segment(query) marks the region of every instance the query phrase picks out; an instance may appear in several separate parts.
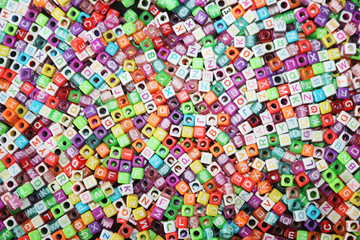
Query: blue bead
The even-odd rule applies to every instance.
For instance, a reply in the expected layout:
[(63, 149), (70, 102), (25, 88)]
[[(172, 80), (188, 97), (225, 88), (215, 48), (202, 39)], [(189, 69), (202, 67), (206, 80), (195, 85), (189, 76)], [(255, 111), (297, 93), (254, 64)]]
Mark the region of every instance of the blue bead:
[(82, 214), (89, 210), (90, 209), (88, 205), (86, 204), (82, 204), (84, 203), (80, 202), (75, 205), (75, 206), (77, 210), (80, 214)]
[(30, 142), (22, 135), (21, 135), (14, 141), (17, 146), (21, 149), (22, 149)]
[(35, 112), (33, 113), (39, 114), (40, 111), (43, 105), (42, 103), (36, 100), (33, 100), (31, 104), (29, 109), (31, 110), (29, 111)]
[(97, 73), (93, 75), (89, 80), (89, 81), (95, 88), (99, 88), (100, 86), (104, 81)]
[(313, 94), (314, 101), (317, 102), (321, 102), (325, 100), (326, 98), (326, 96), (323, 90), (324, 89), (316, 89), (318, 90), (314, 90), (312, 94)]
[(230, 223), (230, 224), (234, 229), (234, 233), (237, 234), (240, 230), (241, 228), (233, 222), (235, 221), (233, 219)]
[(78, 22), (82, 23), (84, 19), (92, 17), (90, 15), (85, 13), (86, 12), (81, 12), (78, 17), (77, 19), (77, 23)]
[(2, 31), (0, 31), (0, 42), (3, 43), (3, 41), (6, 35), (6, 33)]
[(296, 31), (297, 30), (292, 30), (294, 31), (287, 32), (286, 35), (287, 42), (290, 44), (290, 43), (297, 42), (299, 39), (299, 37)]
[(269, 225), (274, 226), (278, 220), (279, 218), (280, 217), (275, 214), (271, 212), (268, 212), (264, 220), (264, 222), (268, 223)]
[(196, 116), (192, 115), (185, 114), (183, 120), (183, 125), (186, 126), (191, 126), (191, 127), (195, 125), (195, 117)]
[(257, 12), (259, 19), (259, 20), (263, 20), (270, 17), (270, 15), (266, 7), (264, 7), (259, 9), (258, 8)]
[(171, 171), (171, 168), (166, 164), (164, 163), (157, 169), (159, 173), (163, 176), (164, 176), (168, 175)]
[(313, 220), (315, 220), (320, 216), (321, 212), (320, 210), (313, 205), (311, 205), (307, 208), (306, 212), (307, 216)]
[(71, 32), (67, 30), (60, 27), (56, 29), (55, 32), (55, 37), (60, 40), (63, 41), (67, 40), (66, 39), (70, 33)]
[(153, 167), (157, 169), (163, 164), (163, 160), (156, 154), (154, 154), (149, 160), (149, 162)]
[(25, 66), (31, 58), (31, 56), (23, 52), (20, 52), (19, 57), (18, 55), (17, 61), (21, 64)]
[(116, 188), (114, 188), (115, 193), (110, 196), (109, 195), (109, 199), (113, 202), (121, 198), (122, 195), (121, 195), (120, 191)]
[(226, 30), (228, 28), (226, 22), (222, 19), (220, 20), (215, 22), (214, 25), (216, 32), (219, 34)]
[(105, 49), (106, 52), (112, 56), (114, 56), (117, 51), (119, 48), (117, 45), (112, 42), (109, 42), (106, 48)]

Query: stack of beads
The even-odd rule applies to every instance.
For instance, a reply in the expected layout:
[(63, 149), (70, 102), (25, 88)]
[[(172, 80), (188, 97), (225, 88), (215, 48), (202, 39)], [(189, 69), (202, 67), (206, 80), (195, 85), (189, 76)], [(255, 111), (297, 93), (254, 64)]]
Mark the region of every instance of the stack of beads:
[(180, 239), (207, 240), (276, 240), (288, 239), (305, 240), (358, 240), (360, 211), (360, 50), (359, 46), (360, 4), (357, 0), (146, 0), (104, 0), (0, 0), (0, 240), (90, 240), (176, 240)]

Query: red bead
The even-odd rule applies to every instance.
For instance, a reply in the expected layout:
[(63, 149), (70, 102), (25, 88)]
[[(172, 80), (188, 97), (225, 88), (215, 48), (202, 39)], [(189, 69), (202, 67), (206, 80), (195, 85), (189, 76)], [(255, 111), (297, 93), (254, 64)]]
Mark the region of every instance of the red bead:
[(278, 86), (277, 89), (278, 92), (280, 97), (287, 95), (290, 95), (291, 94), (290, 89), (288, 85), (289, 84), (283, 84), (285, 85)]
[(123, 148), (122, 151), (121, 155), (121, 159), (127, 160), (131, 161), (132, 159), (133, 161), (134, 151), (133, 149)]
[(260, 43), (262, 43), (271, 42), (272, 40), (272, 34), (270, 30), (261, 30), (258, 34), (259, 39)]
[(276, 99), (274, 100), (273, 100), (269, 102), (266, 104), (267, 108), (271, 114), (273, 114), (281, 111), (281, 108), (279, 103)]
[(105, 17), (106, 16), (97, 12), (93, 12), (91, 16), (92, 20), (93, 18), (95, 22), (95, 24), (99, 24), (98, 23), (103, 21)]
[(183, 148), (186, 153), (190, 152), (195, 146), (195, 144), (188, 138), (186, 139), (182, 142), (181, 142), (180, 146)]
[(157, 51), (162, 47), (164, 46), (164, 42), (162, 38), (160, 37), (155, 37), (152, 41), (153, 44), (156, 51)]
[(341, 203), (334, 208), (334, 209), (341, 217), (345, 216), (346, 212), (347, 211), (349, 207), (343, 202)]
[[(211, 194), (210, 192), (209, 204), (218, 205), (220, 205), (222, 200), (222, 194), (213, 192)], [(217, 189), (219, 190), (222, 188)]]
[(353, 100), (350, 99), (346, 99), (342, 101), (344, 107), (344, 111), (350, 111), (354, 109), (355, 107)]
[(148, 12), (154, 17), (156, 16), (161, 12), (158, 7), (153, 4), (149, 7)]
[(305, 39), (307, 40), (302, 41), (298, 41), (297, 43), (299, 48), (299, 50), (301, 54), (304, 53), (311, 51), (312, 48), (310, 43), (309, 40)]
[(268, 79), (266, 78), (263, 79), (259, 80), (258, 79), (257, 83), (259, 91), (262, 91), (270, 88), (271, 87)]
[(266, 233), (271, 227), (271, 225), (266, 223), (266, 222), (263, 221), (265, 220), (261, 220), (258, 224), (257, 226), (259, 227), (262, 232)]
[(148, 218), (145, 218), (137, 221), (137, 225), (140, 231), (144, 231), (150, 229), (151, 224), (149, 222)]
[(195, 128), (194, 126), (194, 138), (205, 138), (206, 134), (206, 128), (204, 127), (200, 127), (196, 126)]
[(334, 120), (332, 114), (330, 113), (323, 115), (319, 118), (321, 118), (322, 126), (323, 127), (325, 128), (326, 127), (330, 126), (334, 124)]
[(118, 18), (120, 17), (120, 12), (114, 9), (110, 9), (107, 14), (107, 16), (114, 15)]
[(85, 165), (87, 161), (82, 155), (78, 155), (76, 156), (72, 159), (71, 164), (74, 168), (75, 170), (79, 170), (85, 167)]
[(94, 7), (95, 11), (98, 13), (103, 15), (107, 13), (106, 12), (109, 10), (109, 5), (106, 4), (100, 1), (97, 1)]
[(11, 154), (8, 154), (4, 156), (2, 160), (1, 158), (1, 160), (5, 166), (7, 168), (8, 168), (15, 163), (16, 163), (16, 161)]
[(24, 40), (28, 32), (25, 30), (21, 28), (19, 28), (16, 33), (16, 38), (20, 40)]
[(332, 112), (333, 114), (340, 113), (342, 110), (343, 112), (344, 107), (342, 101), (340, 100), (336, 100), (332, 102), (331, 103)]
[(60, 100), (57, 98), (53, 96), (49, 96), (49, 97), (46, 102), (46, 106), (47, 106), (53, 109), (56, 109), (58, 105)]
[(210, 146), (210, 139), (198, 139), (197, 146), (198, 150), (203, 151), (208, 151)]
[(154, 101), (157, 106), (161, 105), (166, 104), (166, 99), (163, 94), (162, 92), (157, 92), (159, 93), (155, 93), (152, 97)]
[(176, 145), (177, 141), (176, 139), (169, 135), (168, 134), (162, 142), (163, 145), (168, 148), (171, 149)]
[(302, 29), (305, 35), (309, 35), (316, 31), (316, 26), (312, 20), (311, 20), (307, 22), (302, 25)]
[(280, 201), (276, 203), (272, 209), (273, 210), (274, 210), (279, 216), (285, 213), (287, 209), (285, 205)]
[(114, 171), (108, 170), (106, 174), (106, 176), (105, 180), (111, 182), (109, 183), (113, 183), (117, 182), (118, 176), (118, 172)]
[(95, 19), (90, 17), (91, 18), (85, 18), (82, 23), (83, 25), (84, 30), (88, 31), (96, 27), (96, 23)]
[(242, 186), (241, 185), (245, 179), (245, 177), (239, 173), (237, 172), (234, 174), (233, 175), (230, 180), (231, 182), (238, 186)]
[(59, 160), (59, 156), (54, 153), (50, 152), (45, 158), (45, 162), (51, 166), (56, 166), (56, 164), (57, 164)]
[(323, 233), (328, 233), (332, 231), (332, 223), (331, 225), (330, 221), (327, 220), (325, 221), (320, 222), (319, 227), (320, 227), (320, 231)]
[(190, 100), (190, 97), (187, 91), (185, 90), (184, 90), (180, 91), (180, 92), (176, 94), (176, 96), (180, 103), (182, 103), (186, 102)]
[(297, 185), (301, 188), (306, 185), (306, 184), (310, 182), (310, 180), (308, 176), (307, 176), (305, 172), (301, 172), (303, 173), (298, 174), (294, 179)]
[(176, 227), (179, 228), (187, 228), (188, 220), (187, 222), (187, 217), (186, 217), (179, 215), (176, 218)]
[(170, 23), (165, 23), (160, 26), (160, 30), (163, 36), (165, 37), (169, 35), (169, 34), (173, 32), (173, 30)]
[(336, 140), (338, 136), (330, 129), (326, 130), (326, 131), (323, 136), (324, 141), (328, 144), (330, 145), (331, 144)]
[(81, 38), (79, 37), (77, 37), (71, 41), (70, 44), (75, 51), (80, 53), (80, 51), (81, 53), (84, 49), (85, 51), (86, 45), (85, 41)]

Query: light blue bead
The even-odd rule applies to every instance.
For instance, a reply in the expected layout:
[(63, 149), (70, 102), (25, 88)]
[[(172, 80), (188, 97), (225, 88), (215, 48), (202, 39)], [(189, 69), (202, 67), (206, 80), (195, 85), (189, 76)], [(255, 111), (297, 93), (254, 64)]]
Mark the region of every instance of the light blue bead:
[(110, 196), (109, 195), (109, 199), (113, 202), (114, 202), (121, 198), (122, 195), (121, 195), (120, 191), (116, 188), (114, 188), (115, 193)]
[(85, 80), (83, 76), (78, 73), (75, 73), (71, 78), (71, 80), (75, 85), (79, 87)]
[(80, 214), (82, 214), (89, 210), (90, 209), (88, 205), (86, 204), (82, 204), (84, 203), (80, 202), (75, 205), (75, 206), (77, 210)]
[(306, 212), (307, 216), (313, 220), (315, 220), (320, 216), (321, 212), (320, 210), (313, 205), (311, 205), (307, 208)]
[(77, 23), (78, 22), (82, 23), (84, 19), (92, 17), (90, 15), (85, 13), (86, 12), (81, 12), (78, 17), (77, 19)]
[(251, 48), (253, 47), (257, 44), (257, 40), (255, 35), (251, 35), (249, 36), (245, 36), (245, 45), (247, 48)]
[(6, 35), (6, 33), (2, 31), (0, 31), (0, 42), (3, 43), (3, 41)]
[(301, 140), (301, 130), (297, 129), (293, 129), (289, 131), (290, 138), (293, 140)]
[(264, 7), (259, 9), (258, 8), (257, 12), (259, 19), (259, 20), (263, 20), (270, 17), (270, 15), (266, 7)]
[(207, 228), (203, 229), (203, 235), (205, 236), (206, 240), (209, 240), (214, 238), (215, 236), (214, 230), (211, 228)]
[(14, 141), (17, 146), (21, 149), (22, 149), (30, 142), (22, 135), (21, 135)]
[(60, 27), (56, 29), (55, 32), (55, 37), (60, 40), (63, 41), (65, 41), (68, 36), (70, 33), (71, 32), (63, 28)]
[(36, 100), (33, 100), (31, 104), (29, 109), (34, 113), (39, 114), (40, 111), (43, 105), (42, 103)]
[(149, 162), (153, 167), (157, 169), (163, 164), (163, 160), (156, 154), (154, 154), (149, 160)]
[(171, 172), (171, 168), (166, 164), (164, 163), (157, 169), (158, 171), (163, 177), (167, 175)]
[(264, 220), (264, 222), (268, 223), (269, 225), (274, 226), (278, 220), (279, 218), (280, 217), (275, 214), (271, 212), (268, 212)]
[(227, 55), (222, 55), (218, 57), (216, 61), (217, 61), (217, 64), (221, 67), (228, 66), (226, 65), (230, 64), (231, 60), (230, 59)]
[(326, 96), (323, 90), (324, 89), (316, 89), (318, 90), (314, 90), (312, 94), (313, 94), (314, 101), (317, 102), (321, 102), (325, 100), (326, 98)]
[(219, 56), (220, 55), (224, 54), (226, 50), (226, 45), (220, 41), (218, 41), (213, 48), (214, 53)]
[(176, 12), (180, 18), (184, 20), (185, 19), (190, 15), (191, 11), (184, 5), (180, 5), (180, 6), (174, 9), (173, 12)]
[(227, 239), (231, 238), (234, 234), (234, 227), (231, 225), (227, 223), (223, 226), (224, 227), (220, 229), (220, 234), (219, 232), (220, 237)]
[(89, 80), (89, 81), (95, 88), (99, 88), (100, 86), (104, 81), (98, 74), (94, 74)]
[(195, 116), (193, 115), (185, 114), (183, 120), (183, 125), (186, 126), (191, 126), (191, 127), (195, 125)]
[(159, 59), (155, 60), (152, 64), (152, 65), (155, 71), (156, 72), (158, 73), (164, 70), (166, 66), (165, 65), (161, 59)]
[(18, 55), (17, 61), (21, 64), (25, 66), (31, 58), (31, 56), (23, 52), (19, 52), (21, 53)]
[(244, 31), (246, 28), (248, 24), (248, 22), (242, 17), (241, 17), (235, 21), (234, 24), (240, 31), (240, 33)]
[(112, 56), (114, 56), (117, 51), (118, 51), (119, 47), (119, 46), (112, 42), (109, 42), (105, 50), (106, 52)]
[(226, 30), (227, 29), (227, 25), (225, 21), (222, 19), (220, 20), (215, 22), (214, 25), (216, 32), (219, 34)]
[(233, 219), (230, 223), (230, 224), (234, 229), (234, 233), (236, 234), (240, 231), (240, 227), (234, 223), (234, 221)]
[(289, 44), (295, 42), (297, 42), (299, 39), (299, 37), (296, 31), (297, 30), (292, 30), (294, 31), (290, 31), (285, 34), (287, 41)]
[(261, 103), (257, 101), (256, 101), (251, 105), (250, 110), (251, 108), (252, 112), (258, 115), (264, 110), (265, 106)]
[(329, 84), (333, 84), (333, 78), (331, 74), (332, 73), (325, 73), (321, 75), (320, 75), (322, 79), (323, 83), (324, 87), (325, 86)]

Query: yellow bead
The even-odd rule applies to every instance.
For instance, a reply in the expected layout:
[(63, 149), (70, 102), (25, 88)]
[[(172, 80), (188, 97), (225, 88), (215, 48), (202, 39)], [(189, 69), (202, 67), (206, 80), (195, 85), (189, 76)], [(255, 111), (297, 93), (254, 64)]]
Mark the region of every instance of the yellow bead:
[(105, 32), (104, 31), (103, 36), (106, 42), (114, 42), (116, 39), (116, 37), (113, 31), (111, 30)]
[(51, 65), (46, 63), (46, 65), (45, 63), (42, 69), (41, 74), (51, 78), (55, 75), (56, 69), (56, 67), (52, 66)]
[(210, 194), (206, 192), (202, 191), (200, 191), (197, 198), (197, 202), (204, 205), (207, 205), (210, 197)]
[(10, 49), (10, 47), (2, 45), (0, 45), (0, 56), (7, 57), (9, 53)]
[(206, 215), (210, 216), (214, 216), (214, 217), (218, 215), (219, 206), (211, 204), (208, 204), (206, 210)]
[(137, 240), (151, 240), (151, 238), (148, 232), (149, 231), (144, 231), (140, 232), (136, 234)]
[(118, 124), (114, 126), (111, 128), (111, 130), (115, 138), (117, 138), (124, 134), (125, 133), (120, 124)]
[(275, 203), (281, 200), (281, 199), (283, 195), (279, 190), (275, 189), (274, 189), (270, 192), (269, 197), (269, 198), (275, 202)]
[(354, 193), (350, 199), (349, 200), (352, 204), (358, 207), (360, 206), (360, 200), (359, 202), (360, 197), (360, 193), (358, 192), (354, 192)]
[(331, 113), (332, 109), (331, 105), (329, 101), (323, 101), (325, 102), (321, 102), (319, 105), (321, 114), (323, 115), (324, 114)]
[(193, 127), (185, 126), (183, 126), (182, 131), (181, 137), (182, 136), (184, 138), (193, 138), (193, 134), (194, 130)]
[(132, 208), (137, 208), (138, 206), (138, 195), (129, 195), (128, 194), (126, 203), (127, 207)]
[(103, 208), (103, 210), (106, 216), (109, 218), (117, 214), (117, 211), (114, 205), (112, 204), (111, 204), (107, 205), (107, 206)]
[(146, 113), (146, 109), (144, 103), (142, 102), (140, 102), (135, 104), (134, 103), (133, 107), (136, 115), (140, 115)]
[(72, 192), (69, 196), (69, 199), (72, 205), (75, 205), (81, 201), (80, 197), (78, 196), (73, 193)]
[(69, 0), (58, 0), (59, 4), (63, 7), (65, 7), (72, 2)]
[(88, 211), (83, 214), (81, 216), (82, 219), (85, 224), (88, 225), (93, 222), (95, 221), (95, 219), (91, 212), (92, 211)]
[(123, 69), (124, 71), (133, 72), (135, 69), (135, 61), (133, 60), (125, 60), (123, 65)]
[(146, 212), (144, 208), (145, 207), (140, 207), (133, 210), (133, 215), (135, 219), (136, 220), (145, 219), (143, 218), (147, 217)]
[(196, 174), (200, 173), (203, 169), (204, 171), (204, 168), (200, 161), (198, 160), (197, 160), (192, 163), (190, 165), (191, 170)]
[[(330, 240), (344, 240), (344, 237), (340, 235), (333, 234), (332, 237), (332, 239)], [(325, 237), (324, 239), (326, 239)]]
[(336, 40), (332, 34), (329, 34), (325, 35), (322, 39), (321, 37), (321, 41), (324, 47), (327, 48), (331, 47), (332, 45), (336, 44)]
[(166, 240), (163, 238), (159, 235), (158, 235), (153, 239), (156, 240)]
[(58, 7), (57, 7), (52, 11), (51, 16), (57, 20), (58, 21), (60, 21), (61, 17), (65, 17), (66, 14)]
[(148, 123), (144, 126), (144, 127), (141, 132), (147, 137), (149, 138), (152, 137), (152, 136), (154, 133), (156, 129)]
[(80, 154), (86, 159), (88, 159), (93, 155), (94, 155), (95, 152), (90, 146), (86, 145), (80, 150)]
[(19, 104), (15, 109), (15, 111), (19, 117), (19, 118), (23, 118), (26, 114), (28, 111), (23, 105)]
[(158, 126), (153, 135), (153, 136), (160, 141), (163, 141), (168, 134), (168, 132), (159, 127)]
[(110, 239), (111, 240), (124, 240), (125, 238), (119, 234), (117, 233), (113, 233), (113, 234)]
[(124, 118), (125, 120), (124, 115), (121, 109), (117, 109), (111, 112), (111, 116), (114, 122), (116, 123), (122, 121)]
[(99, 164), (100, 166), (101, 161), (100, 163), (100, 160), (93, 156), (89, 156), (91, 157), (87, 160), (86, 165), (89, 168), (94, 171)]
[(341, 54), (339, 49), (337, 48), (333, 48), (328, 50), (329, 59), (332, 60), (337, 60), (341, 58)]
[(116, 87), (118, 84), (119, 86), (120, 80), (115, 74), (110, 74), (105, 80), (106, 83), (112, 88)]

